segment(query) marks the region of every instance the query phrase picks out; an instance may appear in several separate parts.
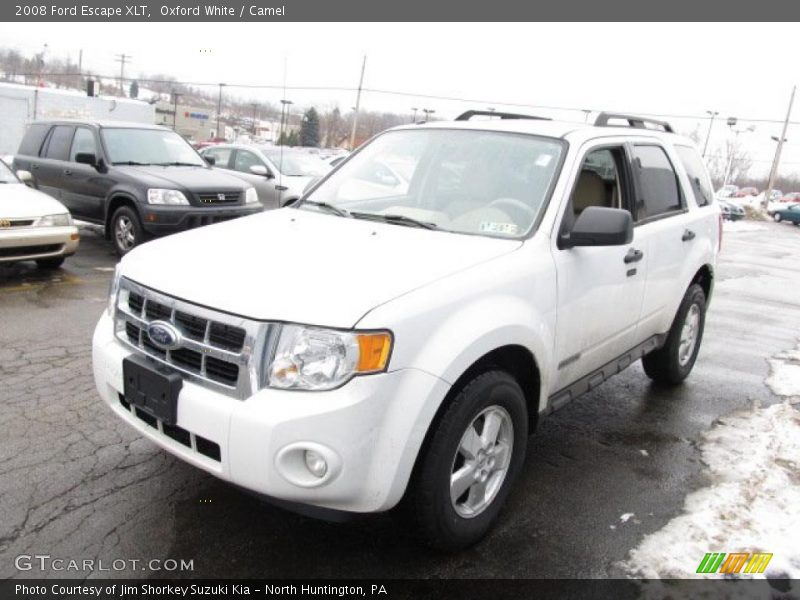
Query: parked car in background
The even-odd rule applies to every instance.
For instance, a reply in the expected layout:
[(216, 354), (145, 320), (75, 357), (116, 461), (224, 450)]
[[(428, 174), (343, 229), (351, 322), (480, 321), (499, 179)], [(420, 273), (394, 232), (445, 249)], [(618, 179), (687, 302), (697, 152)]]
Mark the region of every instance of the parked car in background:
[(740, 198), (753, 197), (758, 196), (759, 192), (756, 187), (744, 187), (746, 188), (741, 188), (732, 195), (736, 198)]
[(728, 184), (717, 190), (715, 196), (720, 199), (724, 199), (733, 197), (739, 190), (738, 186), (732, 184)]
[(800, 203), (800, 192), (793, 192), (781, 196), (777, 201), (784, 204), (789, 204)]
[(295, 150), (279, 146), (263, 145), (219, 144), (202, 149), (201, 154), (204, 158), (209, 159), (216, 168), (230, 171), (255, 187), (260, 202), (267, 208), (279, 208), (290, 204), (299, 199), (306, 187), (315, 180), (327, 174), (331, 169), (330, 165), (321, 160), (317, 156), (302, 150)]
[(62, 202), (76, 218), (105, 226), (106, 239), (113, 239), (118, 254), (123, 255), (150, 237), (167, 234), (263, 211), (255, 190), (240, 179), (212, 169), (180, 135), (162, 126), (92, 121), (49, 121), (33, 123), (26, 133), (14, 161), (14, 168), (31, 171), (33, 186)]
[(792, 223), (796, 225), (800, 225), (800, 204), (793, 204), (773, 212), (773, 218), (776, 222), (780, 222), (784, 221)]
[(740, 206), (732, 202), (722, 200), (718, 200), (718, 202), (723, 219), (732, 221), (736, 221), (745, 218), (745, 210)]
[(65, 206), (51, 197), (25, 185), (25, 181), (30, 179), (30, 173), (20, 172), (21, 178), (4, 162), (0, 160), (0, 263), (7, 263), (31, 260), (36, 261), (38, 268), (53, 269), (60, 267), (66, 258), (77, 251), (79, 243), (79, 232)]

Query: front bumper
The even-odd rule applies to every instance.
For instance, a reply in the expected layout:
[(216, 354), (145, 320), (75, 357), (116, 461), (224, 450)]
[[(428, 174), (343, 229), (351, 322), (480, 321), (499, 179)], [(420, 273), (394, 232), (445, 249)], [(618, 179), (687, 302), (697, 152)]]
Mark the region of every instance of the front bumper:
[(65, 226), (63, 227), (24, 227), (0, 230), (0, 263), (7, 262), (52, 258), (60, 256), (70, 256), (77, 251), (79, 243), (79, 234), (76, 226)]
[[(121, 402), (123, 359), (133, 352), (114, 339), (112, 320), (104, 313), (97, 326), (93, 340), (93, 364), (97, 388), (102, 398), (118, 416), (160, 446), (189, 463), (230, 482), (258, 493), (290, 502), (352, 512), (375, 512), (391, 509), (403, 495), (426, 431), (449, 387), (444, 381), (425, 372), (410, 369), (355, 378), (341, 388), (325, 392), (307, 392), (264, 389), (244, 400), (238, 400), (185, 380), (178, 401), (178, 427), (190, 437), (182, 442), (159, 422), (148, 424)], [(301, 456), (305, 448), (322, 453), (328, 464), (328, 471), (322, 479), (315, 479), (306, 468)], [(208, 453), (209, 443), (219, 448)]]
[(142, 210), (143, 226), (146, 231), (153, 235), (164, 235), (245, 216), (256, 214), (264, 210), (261, 203), (249, 205), (242, 205), (234, 207), (228, 206), (222, 206), (218, 208), (199, 208), (195, 207), (177, 208), (173, 206), (145, 205)]

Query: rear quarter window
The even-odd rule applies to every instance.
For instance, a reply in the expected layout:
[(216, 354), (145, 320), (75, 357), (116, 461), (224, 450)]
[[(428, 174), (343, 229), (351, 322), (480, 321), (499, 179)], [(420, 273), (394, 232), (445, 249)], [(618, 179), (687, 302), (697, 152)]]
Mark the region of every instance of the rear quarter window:
[(45, 138), (51, 126), (40, 123), (35, 123), (30, 125), (20, 145), (18, 154), (28, 156), (38, 156)]
[(690, 181), (691, 187), (698, 206), (705, 206), (713, 203), (713, 189), (711, 181), (702, 159), (696, 150), (692, 147), (675, 145), (675, 149)]

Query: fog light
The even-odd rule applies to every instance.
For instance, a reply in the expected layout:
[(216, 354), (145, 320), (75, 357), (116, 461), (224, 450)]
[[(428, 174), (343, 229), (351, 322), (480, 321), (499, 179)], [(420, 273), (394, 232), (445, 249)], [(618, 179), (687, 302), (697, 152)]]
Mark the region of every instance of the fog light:
[(327, 463), (321, 454), (312, 450), (305, 450), (304, 455), (305, 464), (310, 473), (319, 478), (325, 477), (328, 467)]

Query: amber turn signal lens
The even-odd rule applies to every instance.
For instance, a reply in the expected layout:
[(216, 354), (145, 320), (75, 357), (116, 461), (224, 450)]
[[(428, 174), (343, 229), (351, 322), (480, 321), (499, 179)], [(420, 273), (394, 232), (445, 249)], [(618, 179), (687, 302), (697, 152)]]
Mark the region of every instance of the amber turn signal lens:
[(357, 335), (359, 347), (359, 358), (357, 367), (357, 371), (361, 373), (375, 372), (385, 370), (390, 353), (392, 342), (391, 334), (384, 332), (380, 333), (360, 334)]

